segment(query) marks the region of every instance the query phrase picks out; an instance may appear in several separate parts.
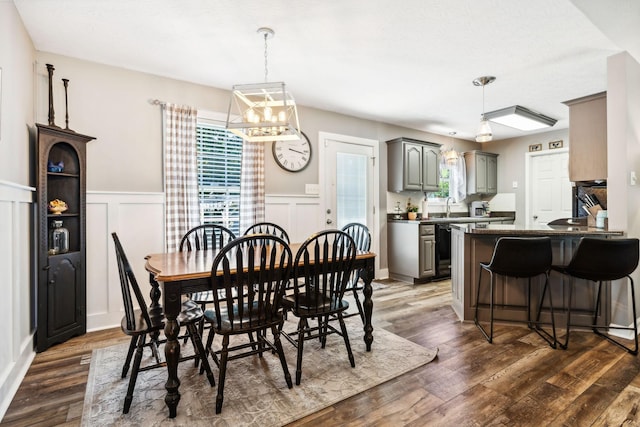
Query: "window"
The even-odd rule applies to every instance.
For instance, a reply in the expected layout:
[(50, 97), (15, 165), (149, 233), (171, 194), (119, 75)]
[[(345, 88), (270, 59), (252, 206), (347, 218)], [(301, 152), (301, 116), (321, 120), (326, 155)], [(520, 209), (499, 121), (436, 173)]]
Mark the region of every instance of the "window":
[(212, 124), (199, 120), (196, 128), (197, 150), (198, 187), (200, 209), (200, 218), (201, 224), (217, 224), (227, 227), (237, 235), (240, 235), (240, 186), (242, 147), (242, 138), (238, 137), (221, 126)]
[(446, 199), (449, 195), (449, 189), (451, 170), (449, 167), (441, 163), (439, 166), (439, 192), (433, 192), (429, 193), (429, 198), (441, 198)]

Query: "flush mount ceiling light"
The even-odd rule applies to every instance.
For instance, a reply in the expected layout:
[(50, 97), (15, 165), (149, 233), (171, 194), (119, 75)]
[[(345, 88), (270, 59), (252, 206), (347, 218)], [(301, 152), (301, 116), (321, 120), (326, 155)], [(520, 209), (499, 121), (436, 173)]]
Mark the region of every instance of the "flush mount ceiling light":
[(291, 94), (286, 89), (284, 82), (268, 82), (267, 51), (267, 40), (275, 35), (274, 31), (269, 28), (259, 28), (257, 32), (264, 37), (264, 83), (234, 85), (232, 89), (232, 95), (229, 105), (226, 128), (246, 141), (259, 142), (266, 142), (278, 140), (300, 140), (298, 115), (295, 102)]
[(473, 80), (473, 84), (476, 86), (482, 86), (483, 90), (483, 110), (481, 121), (478, 130), (476, 134), (476, 142), (487, 142), (492, 140), (492, 132), (488, 121), (485, 116), (484, 111), (484, 87), (488, 84), (494, 82), (496, 78), (493, 76), (483, 76)]
[(517, 105), (486, 113), (485, 112), (484, 117), (489, 120), (507, 126), (524, 131), (530, 131), (554, 126), (557, 120), (531, 110)]

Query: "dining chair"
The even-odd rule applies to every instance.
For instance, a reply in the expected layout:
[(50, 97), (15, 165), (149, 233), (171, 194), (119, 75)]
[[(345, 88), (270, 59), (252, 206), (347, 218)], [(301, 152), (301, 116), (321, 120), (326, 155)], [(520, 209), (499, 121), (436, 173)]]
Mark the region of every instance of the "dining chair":
[[(203, 224), (190, 229), (182, 238), (179, 245), (179, 251), (182, 252), (196, 250), (211, 250), (220, 249), (228, 243), (236, 238), (235, 234), (230, 230), (222, 225), (214, 224)], [(190, 294), (190, 298), (201, 306), (202, 310), (206, 310), (206, 306), (214, 301), (211, 291), (201, 291)], [(199, 329), (200, 336), (203, 336), (204, 328), (204, 319), (200, 322)]]
[[(356, 255), (356, 245), (352, 237), (340, 230), (325, 230), (309, 237), (300, 247), (295, 257), (293, 271), (293, 279), (294, 293), (283, 298), (283, 308), (299, 318), (296, 331), (290, 334), (283, 331), (283, 336), (297, 348), (296, 375), (296, 384), (299, 385), (302, 377), (302, 365), (304, 341), (311, 339), (320, 339), (322, 349), (326, 346), (327, 335), (334, 334), (342, 336), (351, 366), (355, 368), (355, 362), (349, 341), (348, 334), (343, 316), (349, 305), (344, 296), (353, 272), (353, 266)], [(339, 322), (340, 330), (333, 327), (330, 322), (335, 314)], [(317, 326), (310, 326), (309, 319), (318, 318)]]
[[(371, 235), (367, 226), (360, 223), (349, 223), (341, 229), (352, 237), (356, 245), (357, 250), (361, 252), (369, 252), (371, 245)], [(363, 290), (363, 286), (360, 281), (360, 269), (354, 271), (353, 275), (347, 287), (347, 291), (352, 291), (356, 305), (357, 305), (358, 313), (352, 313), (344, 315), (345, 318), (359, 314), (363, 322), (365, 321), (364, 312), (358, 293)]]
[[(253, 234), (236, 239), (223, 247), (214, 259), (211, 270), (210, 286), (213, 297), (213, 308), (205, 311), (205, 320), (211, 325), (205, 348), (219, 368), (218, 388), (216, 398), (216, 413), (220, 413), (223, 405), (225, 381), (228, 361), (257, 354), (261, 357), (266, 348), (278, 354), (288, 388), (293, 386), (280, 338), (280, 326), (283, 321), (281, 306), (291, 264), (292, 254), (288, 244), (280, 237), (263, 234)], [(243, 343), (234, 340), (234, 344), (230, 345), (230, 336), (247, 334), (251, 336), (256, 333), (257, 345), (250, 339)], [(213, 350), (213, 341), (216, 334), (222, 336), (221, 350)], [(274, 341), (269, 341), (264, 333), (265, 329), (271, 329)]]
[[(128, 413), (131, 405), (138, 373), (143, 371), (166, 366), (166, 362), (161, 362), (158, 345), (167, 341), (154, 339), (165, 327), (164, 318), (150, 318), (146, 303), (132, 269), (115, 231), (112, 235), (114, 241), (125, 314), (121, 322), (121, 329), (127, 335), (132, 337), (122, 371), (121, 377), (125, 378), (129, 370), (134, 351), (135, 355), (131, 369), (131, 374), (123, 409), (124, 414)], [(187, 300), (182, 303), (182, 309), (177, 319), (179, 325), (185, 325), (195, 350), (195, 355), (180, 357), (179, 362), (192, 359), (199, 359), (202, 363), (200, 373), (206, 371), (210, 386), (214, 386), (215, 382), (197, 326), (203, 316), (201, 308), (194, 302)], [(145, 347), (151, 348), (155, 362), (141, 366), (143, 352)], [(152, 338), (147, 343), (147, 337)], [(139, 305), (136, 309), (134, 304)]]
[[(584, 288), (585, 285), (598, 283), (593, 314), (593, 320), (591, 325), (585, 325), (593, 330), (592, 331), (624, 349), (634, 355), (638, 354), (638, 333), (634, 282), (631, 275), (637, 268), (639, 261), (639, 239), (633, 238), (608, 239), (589, 237), (582, 237), (579, 242), (571, 259), (567, 265), (552, 265), (552, 270), (571, 277), (588, 280), (585, 282), (570, 281), (566, 311), (566, 334), (564, 343), (560, 343), (561, 348), (566, 349), (568, 345), (571, 326), (586, 327), (584, 325), (571, 325), (572, 296), (575, 287)], [(603, 282), (627, 278), (630, 288), (633, 326), (629, 327), (611, 324), (603, 325), (598, 323), (603, 290)], [(623, 343), (600, 331), (600, 329), (609, 329), (633, 331), (634, 348), (627, 347)]]
[(258, 233), (269, 234), (277, 236), (281, 238), (288, 243), (290, 243), (289, 237), (286, 231), (280, 226), (274, 223), (268, 222), (259, 222), (247, 228), (243, 234), (243, 235), (254, 234)]
[[(548, 332), (542, 328), (542, 324), (539, 320), (541, 311), (545, 297), (545, 291), (549, 281), (549, 272), (551, 268), (552, 258), (551, 241), (549, 237), (501, 237), (496, 241), (490, 262), (481, 262), (478, 277), (474, 323), (482, 333), (489, 343), (492, 343), (495, 317), (494, 312), (496, 307), (523, 308), (527, 311), (527, 325), (539, 335), (554, 349), (557, 345), (553, 304), (551, 292), (548, 293), (551, 316), (552, 333)], [(496, 276), (510, 277), (516, 279), (527, 279), (526, 294), (526, 305), (522, 307), (495, 302), (495, 297), (497, 285)], [(483, 270), (490, 273), (489, 292), (489, 300), (490, 319), (489, 332), (487, 332), (480, 322), (478, 314), (480, 307), (482, 277)], [(536, 319), (532, 319), (531, 294), (532, 278), (543, 275), (545, 279), (543, 291), (536, 313)], [(517, 280), (505, 282), (505, 286), (518, 286)]]

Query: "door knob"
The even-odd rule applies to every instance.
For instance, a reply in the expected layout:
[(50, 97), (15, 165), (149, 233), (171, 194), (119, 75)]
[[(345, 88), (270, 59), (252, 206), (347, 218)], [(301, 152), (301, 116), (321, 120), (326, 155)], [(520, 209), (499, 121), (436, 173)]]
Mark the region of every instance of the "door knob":
[(538, 215), (533, 215), (533, 219), (536, 220), (538, 219)]
[(328, 224), (332, 224), (332, 220), (330, 218), (326, 220), (327, 225)]

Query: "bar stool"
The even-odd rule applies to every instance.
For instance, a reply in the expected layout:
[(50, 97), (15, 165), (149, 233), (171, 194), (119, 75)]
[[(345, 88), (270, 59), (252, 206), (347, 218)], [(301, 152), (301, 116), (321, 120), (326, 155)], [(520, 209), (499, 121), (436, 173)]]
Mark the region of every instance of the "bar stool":
[[(552, 270), (573, 277), (587, 280), (598, 283), (598, 288), (592, 325), (586, 325), (594, 332), (635, 355), (638, 353), (638, 333), (636, 317), (636, 307), (634, 283), (630, 275), (637, 268), (639, 260), (639, 238), (609, 239), (586, 237), (582, 237), (571, 260), (567, 266), (552, 265)], [(633, 314), (633, 327), (603, 326), (597, 324), (598, 314), (600, 307), (603, 282), (622, 279), (626, 277), (629, 279), (631, 290), (631, 298)], [(602, 328), (625, 330), (633, 330), (635, 342), (635, 346), (633, 350), (600, 331)], [(567, 324), (565, 342), (559, 344), (564, 350), (568, 347), (572, 296), (574, 283), (569, 286), (567, 314)], [(572, 325), (576, 326), (586, 326), (584, 325)]]
[[(491, 261), (487, 263), (480, 263), (480, 271), (478, 281), (474, 322), (489, 343), (492, 343), (493, 333), (495, 299), (494, 290), (496, 286), (495, 275), (519, 278), (527, 278), (527, 321), (528, 327), (536, 331), (552, 348), (556, 348), (556, 340), (555, 325), (551, 292), (549, 292), (549, 300), (551, 315), (552, 334), (542, 329), (539, 317), (547, 287), (552, 260), (551, 242), (549, 237), (524, 238), (520, 237), (501, 237), (496, 241)], [(483, 269), (490, 273), (490, 329), (489, 333), (483, 328), (478, 319), (478, 313), (482, 273)], [(538, 315), (535, 321), (531, 319), (531, 278), (541, 275), (545, 275), (545, 284), (540, 301), (540, 305), (537, 311)], [(505, 303), (498, 306), (506, 306)]]

